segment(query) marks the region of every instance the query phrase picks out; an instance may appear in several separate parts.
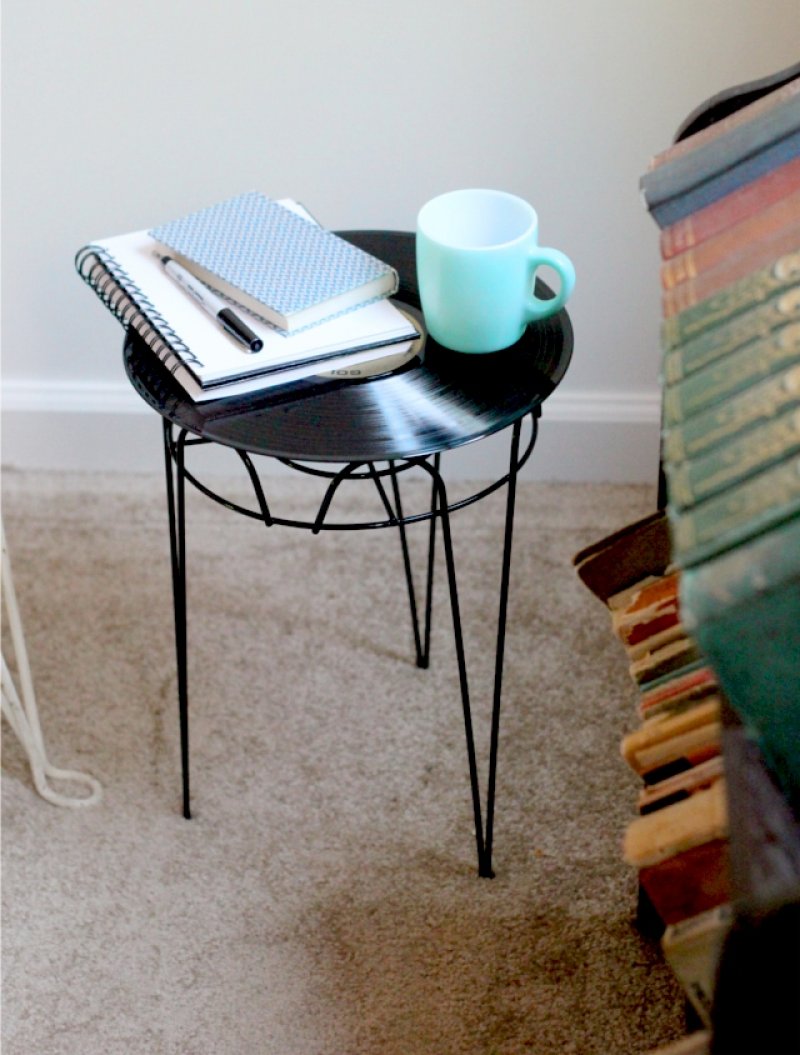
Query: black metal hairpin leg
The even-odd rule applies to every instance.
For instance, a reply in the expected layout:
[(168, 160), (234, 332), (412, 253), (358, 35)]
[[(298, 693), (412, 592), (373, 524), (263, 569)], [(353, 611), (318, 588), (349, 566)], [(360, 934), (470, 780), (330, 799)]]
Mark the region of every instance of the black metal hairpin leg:
[[(440, 457), (436, 455), (432, 464), (425, 459), (416, 463), (431, 476), (432, 486), (427, 575), (424, 644), (421, 640), (400, 495), (395, 473), (391, 474), (395, 505), (394, 515), (385, 495), (384, 500), (399, 529), (415, 634), (418, 666), (427, 667), (429, 656), (436, 521), (441, 522), (464, 720), (478, 859), (478, 875), (492, 878), (493, 818), (494, 814), (500, 711), (511, 554), (521, 424), (513, 426), (508, 480), (495, 663), (485, 824), (483, 819), (455, 565), (446, 487), (440, 471)], [(183, 816), (190, 819), (186, 577), (185, 504), (185, 449), (188, 431), (180, 430), (174, 440), (172, 425), (164, 420), (163, 432), (173, 591), (182, 770)], [(324, 513), (322, 509), (314, 526), (319, 531)], [(352, 464), (341, 473), (342, 479), (353, 472)]]
[(172, 439), (172, 425), (164, 419), (163, 426), (167, 498), (168, 504), (170, 545), (172, 574), (180, 729), (182, 774), (183, 817), (190, 819), (188, 695), (187, 634), (186, 590), (185, 499), (184, 456), (187, 435), (186, 430), (181, 430), (173, 446)]
[[(427, 574), (426, 581), (425, 635), (423, 649), (424, 663), (419, 665), (427, 668), (429, 662), (430, 650), (434, 565), (436, 524), (437, 519), (435, 515), (437, 494), (436, 486), (432, 486), (431, 495), (431, 515), (429, 527)], [(441, 456), (437, 452), (433, 463), (435, 471), (439, 475)]]
[(447, 496), (443, 478), (436, 468), (420, 463), (432, 476), (437, 508), (436, 516), (441, 521), (463, 711), (476, 838), (479, 876), (489, 878), (494, 876), (492, 864), (493, 828), (501, 697), (507, 611), (520, 434), (521, 424), (517, 423), (513, 426), (508, 481), (495, 662), (485, 825), (484, 829), (471, 711), (468, 681)]
[(517, 422), (514, 427), (512, 434), (506, 508), (496, 651), (488, 785), (487, 794), (486, 827), (484, 854), (488, 872), (483, 874), (492, 875), (491, 866), (493, 839), (493, 826), (500, 711), (505, 645), (506, 623), (510, 578), (511, 558), (521, 424)]
[[(420, 624), (403, 508), (398, 480), (394, 462), (389, 462), (394, 504), (392, 508), (379, 476), (371, 463), (370, 468), (376, 486), (391, 520), (398, 529), (409, 602), (417, 666), (425, 670), (429, 667), (430, 653), (432, 597), (435, 546), (437, 490), (434, 477), (431, 494), (431, 514), (429, 527), (425, 609), (424, 618), (424, 631), (420, 632)], [(434, 458), (434, 472), (439, 475), (440, 455), (436, 454)]]

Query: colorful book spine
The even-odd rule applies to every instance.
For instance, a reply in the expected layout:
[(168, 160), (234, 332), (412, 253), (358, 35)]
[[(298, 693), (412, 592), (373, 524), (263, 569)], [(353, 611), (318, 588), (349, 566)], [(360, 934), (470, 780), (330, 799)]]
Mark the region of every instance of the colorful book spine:
[(774, 331), (768, 336), (754, 341), (673, 385), (664, 387), (662, 406), (664, 428), (669, 428), (716, 403), (741, 391), (779, 371), (796, 363), (800, 355), (800, 322), (788, 324)]
[(671, 630), (679, 624), (678, 603), (678, 573), (672, 573), (637, 587), (631, 594), (626, 604), (612, 613), (612, 629), (627, 649), (635, 649), (644, 644), (655, 635)]
[(689, 769), (666, 778), (653, 784), (644, 784), (639, 793), (637, 804), (641, 816), (666, 807), (678, 801), (682, 801), (698, 791), (705, 790), (724, 775), (724, 760), (722, 755), (718, 755), (696, 765)]
[(780, 229), (769, 237), (748, 243), (742, 250), (724, 258), (719, 264), (697, 275), (662, 293), (663, 317), (668, 318), (703, 302), (772, 263), (784, 254), (800, 249), (800, 220), (788, 227)]
[(695, 246), (663, 262), (660, 270), (662, 286), (667, 291), (684, 282), (691, 281), (719, 266), (737, 254), (747, 254), (755, 243), (773, 239), (793, 226), (800, 226), (800, 188), (770, 206), (766, 207)]
[(676, 427), (668, 428), (662, 436), (662, 454), (664, 461), (673, 464), (700, 457), (748, 430), (755, 428), (786, 412), (791, 408), (800, 406), (800, 366), (792, 366), (743, 392), (696, 415)]
[(661, 231), (660, 246), (662, 258), (668, 260), (700, 244), (785, 198), (800, 188), (800, 154), (790, 161), (766, 173), (756, 181), (744, 185), (723, 198), (688, 216)]
[(735, 486), (670, 518), (675, 560), (683, 568), (694, 566), (765, 532), (800, 513), (800, 456), (792, 456)]
[(726, 780), (723, 776), (680, 801), (635, 818), (628, 826), (623, 841), (623, 853), (628, 863), (638, 868), (639, 883), (647, 894), (655, 910), (665, 924), (675, 924), (730, 901), (730, 885), (727, 794)]
[(669, 385), (676, 383), (686, 376), (708, 365), (721, 357), (758, 338), (764, 337), (785, 323), (800, 320), (800, 286), (796, 286), (761, 303), (702, 333), (698, 336), (675, 347), (665, 349), (662, 364), (662, 382)]
[(624, 854), (627, 862), (640, 868), (656, 865), (695, 846), (727, 836), (728, 830), (728, 818), (726, 788), (724, 780), (691, 798), (646, 816), (635, 818), (627, 827), (624, 842)]
[(725, 117), (682, 139), (656, 154), (651, 160), (648, 166), (648, 171), (684, 156), (736, 129), (762, 116), (768, 111), (796, 95), (800, 94), (800, 78), (795, 78), (787, 83), (729, 114)]
[[(690, 650), (686, 645), (687, 637), (682, 624), (678, 621), (673, 621), (671, 616), (667, 625), (662, 629), (653, 631), (643, 640), (636, 644), (625, 647), (631, 663), (635, 663), (646, 658), (651, 664), (655, 658), (664, 654), (668, 646), (674, 646), (682, 649), (685, 654)], [(682, 661), (683, 666), (686, 662), (685, 657)]]
[(707, 299), (662, 320), (661, 332), (663, 348), (671, 348), (691, 339), (747, 310), (800, 283), (800, 248), (780, 256), (777, 260), (722, 289)]
[(741, 122), (702, 143), (696, 142), (694, 148), (676, 152), (666, 163), (648, 169), (640, 181), (647, 205), (651, 208), (672, 200), (727, 171), (748, 158), (756, 156), (800, 129), (800, 97), (795, 93), (780, 103), (765, 109), (753, 120)]
[(718, 691), (718, 684), (715, 674), (706, 662), (701, 661), (697, 665), (646, 689), (639, 695), (638, 712), (641, 719), (646, 721), (680, 712)]
[(666, 764), (680, 758), (692, 757), (695, 762), (718, 753), (721, 732), (720, 701), (718, 695), (711, 695), (683, 713), (668, 715), (657, 721), (649, 722), (623, 737), (620, 748), (623, 758), (636, 773), (643, 774), (662, 770)]
[(795, 408), (772, 419), (698, 458), (673, 464), (666, 462), (664, 466), (668, 482), (669, 504), (674, 510), (683, 511), (735, 485), (791, 455), (800, 453), (800, 408)]
[(740, 187), (759, 178), (773, 169), (797, 156), (800, 151), (800, 131), (795, 130), (789, 134), (709, 177), (660, 201), (653, 200), (644, 189), (646, 203), (651, 214), (660, 227), (664, 228), (733, 192)]
[(675, 639), (672, 635), (666, 643), (654, 640), (653, 644), (629, 663), (629, 674), (640, 687), (666, 675), (682, 670), (698, 659), (699, 653), (695, 642), (683, 632)]

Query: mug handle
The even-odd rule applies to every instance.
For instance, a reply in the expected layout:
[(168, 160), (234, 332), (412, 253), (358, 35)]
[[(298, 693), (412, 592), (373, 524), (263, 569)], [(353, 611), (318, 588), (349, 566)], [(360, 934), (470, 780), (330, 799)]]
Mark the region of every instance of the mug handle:
[(574, 289), (575, 281), (575, 269), (569, 258), (562, 252), (556, 249), (537, 246), (528, 257), (531, 270), (531, 284), (533, 288), (536, 269), (543, 264), (550, 266), (557, 272), (560, 278), (560, 288), (555, 297), (547, 300), (538, 297), (531, 293), (526, 304), (526, 320), (530, 322), (545, 318), (559, 311), (564, 305)]

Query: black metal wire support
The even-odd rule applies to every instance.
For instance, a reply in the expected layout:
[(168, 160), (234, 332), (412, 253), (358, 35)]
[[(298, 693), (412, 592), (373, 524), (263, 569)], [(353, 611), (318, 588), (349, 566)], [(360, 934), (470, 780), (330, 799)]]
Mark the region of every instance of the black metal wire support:
[[(522, 421), (515, 422), (511, 428), (509, 471), (502, 478), (465, 499), (450, 503), (441, 467), (440, 454), (387, 462), (384, 469), (373, 463), (350, 462), (341, 469), (312, 469), (313, 475), (325, 477), (329, 482), (315, 519), (307, 521), (285, 520), (271, 512), (258, 472), (247, 452), (238, 452), (250, 480), (257, 505), (253, 510), (224, 498), (198, 480), (186, 467), (186, 447), (207, 443), (164, 419), (163, 431), (173, 594), (181, 750), (183, 817), (190, 818), (188, 674), (186, 575), (186, 482), (229, 509), (261, 520), (267, 528), (277, 524), (308, 529), (313, 534), (336, 529), (397, 528), (409, 602), (417, 666), (428, 668), (430, 654), (434, 561), (438, 523), (441, 529), (461, 697), (479, 873), (480, 877), (493, 877), (492, 856), (499, 731), (514, 516), (518, 472), (531, 453), (538, 431), (538, 411), (529, 415), (531, 435), (524, 450), (520, 449)], [(494, 673), (486, 801), (483, 809), (473, 726), (465, 648), (451, 527), (451, 513), (506, 485), (506, 503)], [(372, 481), (387, 516), (383, 521), (329, 524), (327, 517), (338, 487), (351, 480)], [(421, 626), (406, 530), (407, 524), (429, 520), (428, 549), (426, 561), (424, 614)], [(406, 514), (403, 507), (399, 480), (400, 474), (415, 467), (428, 475), (431, 481), (430, 505), (423, 513)], [(391, 497), (383, 483), (389, 477)]]
[(188, 690), (186, 583), (185, 504), (185, 472), (184, 461), (187, 430), (181, 430), (176, 441), (172, 441), (172, 426), (164, 419), (163, 427), (170, 544), (173, 590), (174, 619), (181, 749), (183, 817), (190, 818)]

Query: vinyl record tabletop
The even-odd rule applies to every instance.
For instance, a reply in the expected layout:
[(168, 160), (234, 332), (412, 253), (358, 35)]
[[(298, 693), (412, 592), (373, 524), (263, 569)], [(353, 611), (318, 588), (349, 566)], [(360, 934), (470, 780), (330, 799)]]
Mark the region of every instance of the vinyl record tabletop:
[[(402, 281), (394, 302), (414, 318), (422, 334), (418, 357), (392, 373), (356, 380), (315, 378), (278, 389), (201, 403), (193, 402), (141, 339), (131, 330), (125, 335), (124, 360), (129, 379), (144, 400), (169, 421), (205, 439), (248, 452), (299, 461), (364, 462), (416, 457), (452, 449), (502, 430), (538, 407), (553, 391), (568, 369), (573, 347), (572, 327), (566, 310), (530, 326), (516, 346), (486, 355), (449, 352), (425, 334), (416, 280), (414, 234), (407, 232), (379, 231), (344, 231), (336, 233), (395, 267)], [(547, 296), (550, 290), (538, 279), (536, 295)]]

